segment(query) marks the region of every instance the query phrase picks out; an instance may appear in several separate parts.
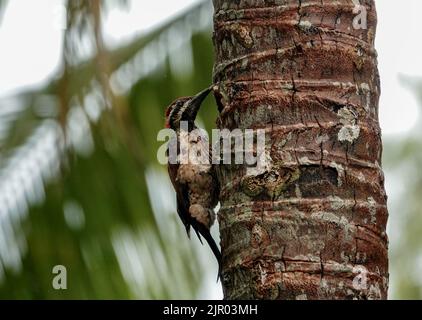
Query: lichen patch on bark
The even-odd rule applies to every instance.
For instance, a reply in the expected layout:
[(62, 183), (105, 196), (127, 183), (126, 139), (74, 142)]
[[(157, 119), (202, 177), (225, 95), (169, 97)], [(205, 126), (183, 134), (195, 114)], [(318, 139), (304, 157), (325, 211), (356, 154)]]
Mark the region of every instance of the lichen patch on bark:
[(338, 140), (341, 142), (347, 142), (352, 143), (359, 138), (360, 132), (360, 128), (358, 124), (357, 125), (358, 119), (358, 115), (354, 112), (352, 108), (348, 107), (344, 107), (338, 111), (338, 115), (341, 123), (343, 125), (338, 134)]

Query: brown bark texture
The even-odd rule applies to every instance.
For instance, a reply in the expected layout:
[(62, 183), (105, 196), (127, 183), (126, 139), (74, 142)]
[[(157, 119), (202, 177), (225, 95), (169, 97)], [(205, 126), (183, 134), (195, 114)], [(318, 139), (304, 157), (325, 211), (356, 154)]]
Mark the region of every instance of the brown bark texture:
[[(382, 146), (378, 115), (380, 86), (374, 42), (377, 20), (374, 0), (243, 0), (213, 0), (215, 10), (214, 19), (214, 37), (216, 60), (214, 71), (214, 81), (219, 87), (216, 97), (220, 110), (219, 129), (264, 129), (266, 133), (266, 156), (271, 162), (265, 172), (256, 176), (247, 176), (246, 165), (221, 165), (218, 170), (221, 186), (219, 218), (223, 259), (223, 291), (226, 299), (386, 299), (388, 286), (388, 243), (386, 228), (388, 215), (381, 162)], [(359, 3), (367, 12), (367, 29), (355, 28), (353, 22), (359, 12), (354, 11)]]

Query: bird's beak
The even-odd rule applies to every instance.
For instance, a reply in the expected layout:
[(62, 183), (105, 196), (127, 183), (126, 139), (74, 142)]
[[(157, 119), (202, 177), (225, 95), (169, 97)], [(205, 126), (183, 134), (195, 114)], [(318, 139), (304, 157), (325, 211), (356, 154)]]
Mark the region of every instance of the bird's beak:
[(200, 106), (202, 103), (213, 89), (214, 85), (202, 91), (195, 96), (194, 97), (190, 102), (191, 106)]

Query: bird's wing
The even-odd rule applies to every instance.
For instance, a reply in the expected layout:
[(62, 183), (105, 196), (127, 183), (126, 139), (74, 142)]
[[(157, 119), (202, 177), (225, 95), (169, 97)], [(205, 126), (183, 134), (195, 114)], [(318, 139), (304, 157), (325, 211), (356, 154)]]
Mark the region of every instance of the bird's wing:
[(189, 208), (190, 204), (188, 190), (188, 186), (176, 181), (178, 172), (179, 166), (178, 164), (168, 164), (168, 170), (171, 181), (176, 192), (177, 202), (177, 210), (179, 217), (184, 225), (185, 226), (188, 237), (190, 237), (190, 233), (191, 219), (189, 213)]
[(189, 203), (187, 206), (185, 202), (190, 200), (186, 198), (183, 194), (177, 193), (177, 211), (180, 218), (185, 227), (187, 235), (188, 235), (189, 239), (190, 237), (191, 217), (190, 217), (188, 209)]

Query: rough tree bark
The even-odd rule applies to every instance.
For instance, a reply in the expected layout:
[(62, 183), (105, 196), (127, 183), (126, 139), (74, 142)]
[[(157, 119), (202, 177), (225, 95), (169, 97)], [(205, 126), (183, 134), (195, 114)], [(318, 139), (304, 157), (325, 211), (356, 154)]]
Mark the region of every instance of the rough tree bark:
[[(214, 0), (215, 13), (214, 19), (215, 29), (214, 37), (216, 56), (214, 81), (219, 84), (219, 92), (216, 96), (220, 109), (219, 128), (266, 129), (266, 153), (271, 165), (266, 172), (258, 176), (246, 176), (246, 166), (220, 166), (221, 206), (219, 217), (224, 269), (223, 284), (225, 299), (387, 299), (388, 277), (388, 262), (386, 226), (388, 216), (381, 163), (382, 144), (378, 116), (378, 106), (380, 87), (374, 40), (377, 20), (374, 0), (361, 0), (360, 12), (354, 11), (360, 0)], [(359, 13), (364, 13), (363, 8), (367, 11), (367, 29), (355, 29), (353, 23)]]

